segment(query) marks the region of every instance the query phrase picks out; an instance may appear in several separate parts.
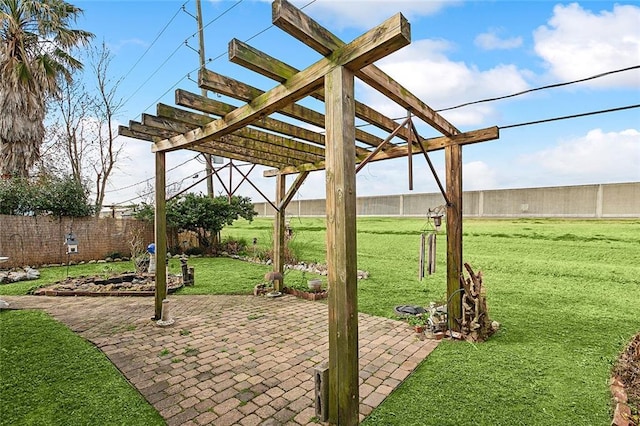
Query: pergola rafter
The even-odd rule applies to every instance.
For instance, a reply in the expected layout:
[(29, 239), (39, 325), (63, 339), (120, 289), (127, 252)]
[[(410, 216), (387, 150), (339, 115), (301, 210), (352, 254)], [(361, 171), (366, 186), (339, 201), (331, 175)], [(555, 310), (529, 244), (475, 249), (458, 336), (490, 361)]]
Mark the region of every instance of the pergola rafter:
[[(166, 152), (185, 149), (272, 167), (263, 175), (276, 177), (276, 194), (274, 202), (269, 201), (275, 210), (273, 271), (282, 273), (284, 269), (284, 236), (286, 208), (311, 171), (326, 170), (327, 198), (327, 258), (330, 293), (329, 308), (329, 419), (333, 424), (358, 424), (358, 375), (355, 177), (357, 164), (408, 156), (410, 178), (413, 172), (412, 155), (423, 153), (432, 169), (427, 152), (445, 149), (447, 216), (447, 290), (450, 327), (457, 330), (456, 318), (461, 314), (460, 276), (462, 265), (462, 146), (499, 138), (498, 127), (462, 132), (372, 63), (410, 43), (410, 27), (405, 18), (398, 14), (349, 43), (345, 43), (285, 0), (276, 0), (273, 4), (273, 23), (321, 54), (323, 58), (301, 71), (238, 40), (231, 40), (229, 47), (229, 60), (280, 83), (270, 90), (265, 91), (206, 69), (200, 69), (198, 81), (200, 87), (246, 103), (236, 106), (179, 89), (175, 93), (175, 103), (189, 110), (158, 104), (156, 116), (143, 114), (141, 123), (133, 121), (119, 129), (121, 135), (149, 141), (156, 156), (156, 245), (158, 254), (166, 252), (165, 171)], [(407, 119), (400, 123), (355, 100), (354, 89), (355, 76), (407, 111)], [(162, 267), (156, 277), (156, 318), (161, 316), (161, 303), (166, 294), (166, 277)], [(411, 117), (416, 117), (443, 135), (426, 139), (419, 136)], [(325, 103), (325, 114), (296, 103), (307, 95)], [(356, 117), (389, 134), (385, 139), (354, 126)], [(299, 174), (287, 191), (285, 177), (290, 174)], [(326, 134), (303, 127), (310, 124), (325, 130)], [(271, 116), (274, 112), (287, 117), (286, 121)], [(253, 184), (246, 174), (242, 180)], [(275, 289), (280, 289), (283, 283), (278, 281)]]

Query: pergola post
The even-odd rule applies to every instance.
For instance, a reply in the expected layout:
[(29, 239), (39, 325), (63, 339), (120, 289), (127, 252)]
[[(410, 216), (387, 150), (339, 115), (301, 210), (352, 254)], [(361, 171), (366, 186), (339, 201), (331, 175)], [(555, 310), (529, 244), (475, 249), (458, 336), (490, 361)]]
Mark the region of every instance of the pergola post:
[(462, 270), (462, 204), (463, 200), (462, 187), (462, 145), (454, 144), (445, 148), (446, 189), (447, 197), (449, 202), (446, 209), (447, 256), (447, 275), (448, 325), (451, 330), (460, 331), (460, 326), (456, 320), (462, 317), (462, 299), (460, 277)]
[(325, 76), (326, 122), (326, 192), (327, 250), (329, 296), (328, 306), (329, 352), (329, 423), (344, 425), (357, 425), (359, 420), (357, 288), (356, 215), (355, 150), (355, 123), (354, 78), (353, 72), (343, 67), (337, 67)]
[[(286, 206), (281, 206), (275, 213), (273, 251), (273, 271), (282, 274), (284, 273), (284, 261), (285, 239), (285, 232)], [(278, 175), (276, 181), (276, 200), (275, 205), (278, 207), (285, 197), (286, 189), (286, 175)], [(274, 291), (282, 291), (283, 281), (281, 280), (274, 280)]]
[(166, 258), (167, 248), (166, 233), (166, 171), (165, 152), (156, 152), (155, 155), (155, 252), (156, 261), (155, 284), (155, 312), (154, 319), (158, 320), (161, 319), (162, 309), (162, 302), (166, 297), (167, 293)]

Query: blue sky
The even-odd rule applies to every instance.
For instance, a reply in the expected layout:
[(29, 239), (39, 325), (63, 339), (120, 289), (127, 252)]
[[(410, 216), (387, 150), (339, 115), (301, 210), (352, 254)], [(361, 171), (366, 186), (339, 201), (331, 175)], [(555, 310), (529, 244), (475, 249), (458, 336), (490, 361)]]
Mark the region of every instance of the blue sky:
[[(640, 7), (637, 2), (473, 1), (395, 1), (369, 0), (353, 1), (317, 0), (304, 11), (347, 42), (400, 11), (411, 22), (412, 44), (376, 63), (435, 110), (550, 84), (578, 79), (640, 64)], [(470, 190), (640, 181), (640, 113), (638, 109), (502, 130), (500, 140), (463, 147), (464, 190)], [(196, 83), (198, 62), (195, 12), (195, 1), (93, 1), (74, 1), (85, 13), (77, 24), (106, 42), (113, 54), (112, 71), (114, 77), (124, 76), (118, 90), (126, 103), (118, 119), (124, 124), (144, 112), (154, 114), (157, 102), (174, 105), (173, 91), (178, 88), (200, 93)], [(586, 82), (441, 113), (462, 131), (494, 126), (501, 126), (640, 103), (640, 70), (636, 69)], [(271, 4), (265, 1), (245, 0), (239, 2), (202, 0), (203, 17), (208, 68), (268, 91), (276, 84), (227, 61), (226, 46), (233, 37), (244, 41), (271, 26)], [(154, 159), (147, 142), (121, 138), (126, 152), (113, 178), (104, 204), (119, 203), (150, 191), (149, 182), (137, 183), (153, 177)], [(357, 175), (357, 195), (408, 193), (406, 158), (370, 164)], [(302, 70), (319, 59), (319, 55), (274, 26), (247, 43)], [(407, 113), (362, 83), (356, 83), (356, 98), (392, 117), (402, 117)], [(438, 192), (422, 156), (414, 156), (414, 192)], [(324, 198), (324, 172), (313, 172), (299, 191), (299, 199)], [(205, 167), (194, 159), (168, 173), (168, 182), (182, 182), (183, 187), (193, 182), (192, 176)], [(252, 172), (253, 182), (273, 199), (275, 180), (262, 178), (262, 166)], [(171, 168), (196, 156), (191, 150), (168, 153), (166, 167)], [(440, 176), (444, 181), (442, 152), (431, 154)], [(255, 190), (245, 183), (237, 192), (261, 201)], [(438, 135), (426, 125), (417, 126), (424, 137)], [(322, 104), (308, 99), (304, 104), (322, 111)], [(203, 183), (193, 191), (206, 191)], [(309, 2), (294, 2), (299, 8)], [(237, 101), (221, 98), (227, 102), (240, 105)], [(218, 193), (222, 186), (214, 181)]]

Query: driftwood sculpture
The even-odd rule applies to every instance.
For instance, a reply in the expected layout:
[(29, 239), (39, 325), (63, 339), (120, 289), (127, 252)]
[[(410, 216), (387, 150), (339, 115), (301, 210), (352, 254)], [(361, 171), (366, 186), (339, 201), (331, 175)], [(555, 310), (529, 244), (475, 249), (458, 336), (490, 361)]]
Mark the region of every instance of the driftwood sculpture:
[(465, 280), (463, 272), (460, 277), (460, 282), (464, 289), (462, 300), (462, 317), (459, 321), (461, 328), (461, 334), (467, 341), (476, 342), (484, 341), (496, 331), (499, 325), (496, 321), (492, 322), (488, 314), (485, 289), (482, 282), (482, 271), (475, 274), (469, 264), (465, 262), (464, 266), (470, 277)]

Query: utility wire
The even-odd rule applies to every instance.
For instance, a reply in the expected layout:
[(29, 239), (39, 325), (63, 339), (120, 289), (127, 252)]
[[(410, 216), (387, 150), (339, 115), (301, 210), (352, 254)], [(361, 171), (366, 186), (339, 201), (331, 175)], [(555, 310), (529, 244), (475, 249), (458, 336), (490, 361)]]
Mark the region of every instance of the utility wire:
[[(125, 100), (125, 104), (129, 102), (151, 79), (151, 78), (157, 74), (160, 70), (177, 52), (185, 43), (180, 43), (176, 48), (163, 62), (160, 66), (158, 66), (154, 72), (150, 74), (148, 78)], [(180, 79), (182, 80), (184, 78), (184, 77)]]
[(594, 115), (613, 112), (625, 110), (632, 109), (640, 107), (640, 104), (634, 104), (636, 105), (631, 105), (620, 107), (603, 110), (594, 111), (583, 113), (565, 116), (563, 116), (545, 119), (527, 122), (503, 126), (499, 126), (499, 130), (525, 126), (543, 123), (562, 120)]
[[(198, 67), (190, 71), (181, 77), (175, 84), (170, 87), (152, 103), (143, 110), (143, 112), (148, 110), (150, 108), (183, 80), (188, 77), (192, 73), (199, 70), (202, 67), (198, 66)], [(255, 38), (274, 27), (272, 23), (271, 25), (259, 31), (245, 40), (243, 42), (247, 42)], [(205, 28), (243, 1), (244, 0), (240, 0), (223, 12), (203, 27)], [(140, 90), (142, 86), (146, 84), (150, 79), (154, 75), (159, 71), (159, 68), (124, 102), (126, 103)], [(229, 52), (225, 51), (217, 56), (207, 61), (209, 63), (219, 59), (227, 54)], [(312, 0), (299, 9), (304, 9), (317, 1), (318, 0)], [(168, 59), (163, 62), (162, 66), (175, 54), (175, 50)], [(195, 34), (189, 37), (189, 38), (193, 37)], [(182, 43), (178, 47), (183, 45)]]
[(469, 102), (454, 106), (436, 110), (436, 112), (441, 112), (455, 109), (471, 105), (482, 103), (495, 101), (510, 98), (537, 91), (564, 86), (587, 81), (596, 79), (617, 73), (628, 71), (640, 68), (640, 65), (636, 65), (629, 67), (610, 71), (598, 74), (588, 77), (576, 80), (548, 85), (535, 88), (503, 96), (490, 98)]
[(150, 45), (147, 48), (144, 52), (127, 72), (123, 74), (124, 75), (120, 78), (124, 78), (131, 73), (140, 62), (146, 55), (155, 44), (163, 33), (164, 33), (169, 26), (188, 2), (188, 0), (180, 7), (166, 25), (162, 29), (157, 35)]
[[(259, 36), (274, 27), (274, 26), (275, 25), (271, 24), (243, 41), (244, 42), (248, 42)], [(216, 60), (224, 56), (229, 52), (225, 51), (215, 57), (209, 60), (209, 62), (215, 61)], [(318, 0), (312, 0), (306, 4), (299, 9), (302, 10), (309, 6), (317, 1)]]
[[(520, 92), (498, 97), (490, 98), (466, 103), (451, 107), (436, 110), (436, 112), (440, 112), (459, 108), (475, 104), (489, 102), (514, 97), (522, 95), (531, 92), (537, 91), (569, 85), (599, 78), (613, 74), (632, 70), (640, 68), (640, 65), (637, 65), (629, 67), (610, 71), (581, 79), (553, 84), (539, 87)], [(363, 123), (354, 127), (360, 128), (373, 125), (370, 123)], [(396, 121), (401, 120), (406, 117), (400, 117), (392, 119)]]
[[(238, 1), (217, 16), (206, 24), (204, 25), (202, 29), (204, 29), (219, 19), (234, 8), (243, 2), (245, 0), (238, 0)], [(197, 32), (190, 37), (193, 37), (199, 33)]]
[[(154, 193), (155, 193), (155, 189), (148, 191), (130, 199), (116, 203), (110, 204), (110, 206), (116, 206), (125, 204), (135, 200), (141, 198), (148, 196)], [(180, 183), (189, 178), (194, 176), (194, 174), (190, 175), (186, 177), (167, 184), (164, 186), (169, 187), (173, 185)], [(205, 172), (205, 170), (199, 170), (195, 175)]]
[[(146, 179), (130, 185), (123, 187), (111, 190), (104, 191), (106, 192), (104, 193), (109, 193), (121, 191), (122, 190), (131, 188), (140, 184), (145, 183), (154, 179), (155, 177), (154, 175), (153, 177)], [(169, 172), (174, 170), (198, 158), (199, 154), (195, 156), (171, 168), (166, 170), (166, 172)]]

